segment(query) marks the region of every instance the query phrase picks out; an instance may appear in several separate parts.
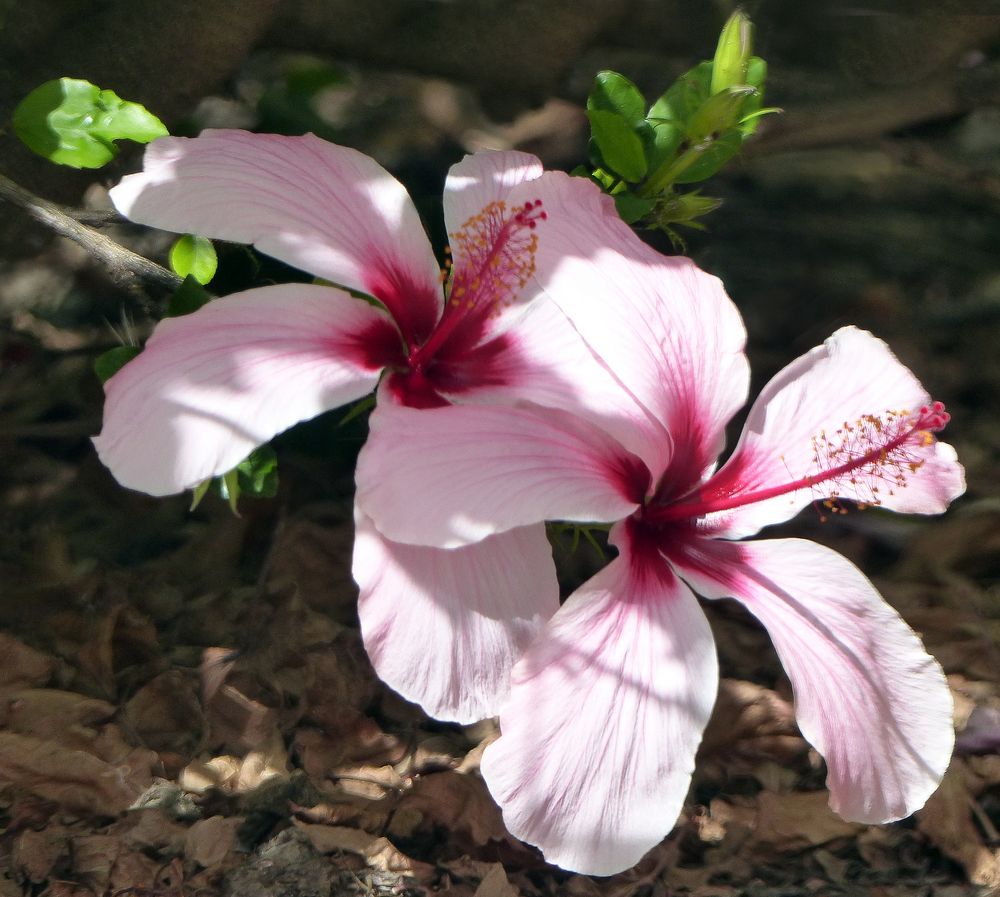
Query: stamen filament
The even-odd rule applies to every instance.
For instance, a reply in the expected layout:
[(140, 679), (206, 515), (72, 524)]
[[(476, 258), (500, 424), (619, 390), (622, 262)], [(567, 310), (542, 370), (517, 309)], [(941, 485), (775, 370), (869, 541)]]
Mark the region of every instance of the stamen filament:
[[(652, 522), (663, 522), (699, 518), (711, 513), (730, 510), (778, 497), (825, 483), (835, 483), (867, 467), (877, 472), (874, 479), (885, 478), (884, 467), (899, 469), (902, 465), (914, 474), (925, 461), (908, 454), (892, 457), (908, 446), (927, 447), (934, 442), (933, 433), (943, 429), (950, 417), (939, 401), (930, 406), (923, 406), (917, 415), (886, 413), (890, 420), (909, 419), (909, 425), (892, 435), (881, 419), (872, 415), (862, 418), (861, 423), (870, 423), (874, 431), (888, 438), (866, 451), (842, 463), (785, 483), (752, 491), (694, 500), (681, 499), (674, 504), (647, 507), (645, 518)], [(868, 487), (877, 498), (864, 504), (877, 504), (878, 485)], [(711, 491), (711, 480), (691, 495), (698, 495), (706, 488)], [(897, 480), (894, 485), (905, 485), (905, 481)], [(853, 432), (852, 428), (845, 424), (845, 430)], [(856, 480), (848, 478), (853, 486)]]

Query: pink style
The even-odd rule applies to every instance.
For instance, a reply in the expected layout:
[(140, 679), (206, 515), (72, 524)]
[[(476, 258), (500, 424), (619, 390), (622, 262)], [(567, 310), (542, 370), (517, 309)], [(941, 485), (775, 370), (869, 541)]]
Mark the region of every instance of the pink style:
[[(159, 228), (246, 243), (329, 283), (267, 286), (213, 300), (194, 314), (160, 321), (141, 354), (107, 382), (103, 432), (94, 439), (99, 455), (122, 485), (156, 495), (178, 493), (233, 468), (255, 448), (294, 424), (367, 395), (380, 383), (378, 403), (430, 410), (455, 402), (508, 403), (518, 400), (616, 419), (621, 390), (542, 290), (552, 273), (536, 265), (537, 252), (547, 241), (570, 242), (609, 210), (595, 203), (596, 186), (561, 173), (543, 173), (538, 159), (519, 152), (487, 152), (470, 156), (450, 170), (442, 202), (454, 260), (449, 277), (443, 276), (411, 200), (401, 184), (371, 158), (319, 139), (211, 130), (194, 139), (163, 138), (149, 145), (142, 172), (125, 178), (110, 194), (117, 208), (131, 220)], [(558, 606), (558, 586), (543, 523), (536, 521), (453, 551), (399, 544), (384, 538), (358, 510), (353, 573), (359, 585), (362, 635), (377, 672), (389, 685), (436, 717), (468, 723), (496, 713), (509, 688), (510, 668)], [(415, 632), (435, 632), (435, 639), (414, 639)]]
[(571, 870), (604, 876), (631, 867), (672, 829), (687, 794), (697, 747), (716, 698), (718, 671), (712, 634), (694, 592), (708, 599), (734, 597), (766, 627), (794, 689), (797, 718), (803, 735), (826, 759), (832, 809), (847, 819), (877, 824), (907, 816), (926, 801), (948, 766), (953, 744), (952, 702), (943, 672), (914, 633), (853, 564), (832, 550), (803, 539), (742, 540), (816, 502), (828, 514), (846, 500), (907, 513), (939, 514), (964, 490), (964, 474), (953, 449), (935, 438), (949, 416), (878, 338), (847, 326), (778, 373), (752, 405), (737, 446), (717, 471), (726, 425), (746, 400), (749, 377), (742, 320), (719, 282), (682, 261), (662, 258), (636, 242), (626, 226), (607, 215), (582, 240), (544, 243), (536, 262), (556, 269), (547, 292), (622, 385), (627, 428), (525, 403), (515, 408), (464, 407), (423, 413), (388, 404), (377, 409), (358, 467), (359, 504), (389, 539), (456, 548), (543, 519), (614, 522), (609, 536), (619, 555), (561, 606), (514, 668), (510, 695), (500, 712), (501, 737), (485, 751), (481, 770), (512, 834), (541, 848), (547, 860)]

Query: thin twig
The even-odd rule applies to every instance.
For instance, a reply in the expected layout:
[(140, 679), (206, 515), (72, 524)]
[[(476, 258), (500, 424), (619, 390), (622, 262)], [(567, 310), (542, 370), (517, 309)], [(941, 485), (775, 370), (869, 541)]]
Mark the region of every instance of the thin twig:
[(33, 218), (57, 233), (75, 242), (85, 249), (105, 266), (115, 282), (124, 285), (136, 285), (139, 281), (167, 290), (175, 290), (182, 282), (182, 278), (165, 268), (123, 247), (106, 236), (87, 226), (55, 204), (36, 196), (0, 174), (0, 198), (19, 206)]

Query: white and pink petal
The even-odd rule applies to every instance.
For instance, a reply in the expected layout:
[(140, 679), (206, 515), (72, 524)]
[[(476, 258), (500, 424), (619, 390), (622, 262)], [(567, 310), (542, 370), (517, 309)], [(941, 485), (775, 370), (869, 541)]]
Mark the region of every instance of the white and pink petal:
[(935, 790), (949, 764), (954, 741), (951, 694), (941, 668), (894, 609), (887, 605), (866, 577), (846, 559), (830, 549), (805, 540), (789, 539), (734, 543), (704, 539), (671, 557), (678, 571), (697, 591), (710, 598), (734, 597), (762, 622), (770, 635), (794, 690), (797, 721), (804, 736), (827, 761), (831, 808), (845, 819), (866, 823), (882, 823), (904, 818), (920, 808)]
[(359, 457), (357, 469), (357, 501), (386, 537), (410, 544), (450, 548), (474, 543), (492, 534), (549, 519), (588, 521), (614, 521), (630, 515), (642, 500), (649, 476), (643, 463), (606, 434), (563, 411), (532, 406), (514, 407), (458, 405), (418, 410), (396, 404), (384, 388), (370, 420), (369, 437)]
[(456, 403), (501, 404), (523, 401), (571, 412), (595, 423), (650, 466), (655, 465), (670, 445), (670, 436), (629, 393), (589, 348), (556, 304), (541, 296), (502, 335), (453, 361), (441, 361), (436, 370), (441, 395)]
[(406, 699), (415, 702), (434, 718), (467, 724), (496, 714), (509, 691), (511, 669), (558, 607), (558, 584), (549, 544), (542, 524), (514, 529), (471, 546), (448, 550), (404, 545), (385, 539), (361, 511), (357, 509), (352, 573), (360, 588), (359, 613), (365, 647), (380, 678)]
[(195, 138), (168, 137), (155, 140), (146, 150), (143, 172), (126, 177), (110, 194), (117, 209), (132, 221), (166, 230), (195, 233), (218, 239), (253, 244), (261, 252), (345, 287), (374, 295), (386, 305), (409, 341), (425, 338), (441, 313), (442, 294), (437, 263), (417, 213), (403, 186), (374, 160), (353, 149), (332, 144), (313, 135), (293, 136), (258, 134), (235, 130), (208, 130)]
[[(767, 385), (753, 405), (733, 455), (701, 491), (700, 500), (708, 503), (721, 499), (733, 505), (745, 497), (749, 502), (709, 519), (717, 534), (735, 538), (751, 535), (764, 526), (787, 520), (812, 501), (839, 497), (902, 512), (927, 514), (940, 513), (965, 490), (964, 472), (952, 447), (927, 436), (927, 430), (916, 432), (899, 448), (890, 448), (893, 434), (903, 432), (924, 407), (933, 408), (931, 398), (915, 376), (895, 357), (883, 341), (856, 327), (845, 327), (778, 373)], [(821, 475), (865, 456), (868, 452), (872, 462), (764, 500), (751, 501), (754, 495)]]
[[(457, 232), (472, 219), (493, 204), (503, 203), (507, 206), (507, 201), (513, 189), (527, 181), (533, 181), (542, 175), (544, 169), (539, 159), (533, 155), (517, 151), (482, 151), (467, 156), (450, 168), (445, 184), (443, 198), (444, 217), (446, 228), (449, 234)], [(456, 263), (462, 263), (464, 259), (458, 259)]]
[(611, 200), (583, 179), (546, 175), (546, 221), (539, 225), (536, 278), (540, 287), (558, 304), (593, 351), (672, 438), (672, 453), (665, 447), (653, 472), (657, 478), (669, 463), (668, 479), (682, 489), (697, 481), (722, 449), (726, 423), (745, 401), (749, 376), (744, 350), (745, 331), (739, 314), (718, 279), (702, 271), (686, 258), (666, 258), (645, 245), (619, 217)]
[(566, 869), (592, 875), (609, 875), (631, 867), (672, 830), (686, 797), (698, 745), (716, 697), (718, 673), (713, 639), (705, 617), (692, 594), (659, 556), (645, 552), (636, 556), (624, 542), (622, 554), (568, 599), (514, 670), (510, 697), (500, 713), (501, 738), (486, 749), (480, 769), (512, 835), (540, 847), (547, 860)]
[(155, 495), (175, 494), (236, 467), (252, 450), (294, 424), (364, 396), (376, 386), (386, 352), (399, 345), (398, 332), (382, 310), (331, 287), (291, 284), (265, 287), (214, 300), (192, 314), (161, 320), (141, 353), (106, 382), (103, 429), (93, 440), (101, 459), (122, 485)]

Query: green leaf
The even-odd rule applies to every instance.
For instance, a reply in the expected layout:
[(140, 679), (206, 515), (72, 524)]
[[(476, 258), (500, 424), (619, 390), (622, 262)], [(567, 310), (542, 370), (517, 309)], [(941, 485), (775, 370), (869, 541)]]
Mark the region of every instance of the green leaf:
[(182, 284), (170, 297), (165, 313), (165, 317), (177, 317), (192, 313), (210, 301), (212, 297), (195, 277), (189, 274), (185, 278)]
[(712, 62), (703, 61), (683, 74), (651, 107), (648, 117), (650, 121), (668, 121), (684, 126), (710, 94), (710, 87), (712, 71)]
[(141, 348), (137, 346), (122, 345), (111, 349), (103, 353), (94, 360), (94, 370), (101, 382), (105, 383), (127, 363), (140, 354)]
[(200, 236), (185, 234), (174, 243), (169, 254), (169, 263), (174, 272), (185, 278), (190, 276), (203, 285), (209, 283), (215, 275), (218, 264), (217, 254), (210, 239)]
[(626, 121), (631, 127), (637, 128), (645, 119), (646, 102), (642, 94), (632, 81), (613, 71), (600, 71), (596, 77), (594, 85), (588, 97), (587, 104), (588, 111), (603, 111), (615, 113)]
[(647, 215), (656, 205), (656, 198), (641, 197), (628, 192), (614, 195), (616, 207), (620, 217), (628, 224), (632, 224)]
[(684, 139), (684, 132), (682, 128), (670, 121), (659, 121), (650, 123), (650, 138), (646, 144), (646, 154), (649, 164), (649, 171), (656, 171), (675, 155)]
[(118, 151), (115, 141), (123, 138), (143, 143), (169, 133), (160, 120), (141, 105), (123, 100), (110, 90), (103, 90), (85, 80), (61, 78), (43, 84), (28, 94), (14, 110), (13, 123), (16, 134), (31, 150), (56, 163), (78, 168), (99, 168), (114, 158)]
[(278, 482), (277, 457), (273, 448), (267, 444), (255, 450), (242, 462), (235, 469), (240, 493), (255, 497), (273, 497), (277, 494)]
[(725, 133), (710, 143), (695, 162), (686, 168), (673, 179), (676, 184), (688, 184), (707, 179), (720, 170), (725, 163), (739, 152), (742, 145), (742, 134), (739, 130), (735, 129)]
[(616, 112), (604, 110), (589, 110), (587, 114), (591, 124), (593, 138), (599, 150), (605, 166), (630, 182), (639, 182), (645, 175), (648, 168), (642, 140), (626, 119)]

